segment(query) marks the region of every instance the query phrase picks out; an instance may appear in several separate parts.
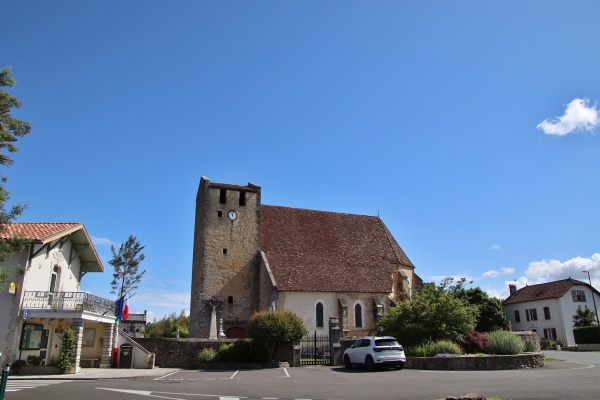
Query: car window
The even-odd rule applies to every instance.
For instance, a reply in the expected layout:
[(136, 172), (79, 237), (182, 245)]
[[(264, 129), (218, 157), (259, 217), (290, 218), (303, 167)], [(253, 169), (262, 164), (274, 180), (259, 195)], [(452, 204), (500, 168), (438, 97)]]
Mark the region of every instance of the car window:
[(378, 346), (400, 346), (398, 342), (396, 340), (390, 339), (381, 339), (374, 341), (376, 342), (375, 345)]
[(368, 339), (362, 339), (361, 347), (369, 347), (370, 345), (370, 340)]

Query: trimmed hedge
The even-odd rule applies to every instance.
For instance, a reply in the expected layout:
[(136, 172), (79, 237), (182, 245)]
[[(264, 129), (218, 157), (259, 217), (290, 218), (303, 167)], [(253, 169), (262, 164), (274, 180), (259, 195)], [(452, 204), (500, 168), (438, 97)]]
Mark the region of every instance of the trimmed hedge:
[(591, 326), (587, 327), (583, 327), (575, 328), (573, 330), (574, 337), (576, 344), (593, 344), (600, 343), (600, 331), (598, 326)]

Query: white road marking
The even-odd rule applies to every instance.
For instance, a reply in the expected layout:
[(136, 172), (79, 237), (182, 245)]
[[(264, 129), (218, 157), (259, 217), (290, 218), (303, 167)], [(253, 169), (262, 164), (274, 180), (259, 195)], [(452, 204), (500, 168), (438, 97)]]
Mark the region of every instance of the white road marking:
[(72, 382), (72, 380), (43, 380), (39, 379), (33, 380), (13, 380), (9, 379), (6, 384), (5, 392), (14, 392), (26, 389), (30, 389), (40, 387), (57, 384), (65, 382)]

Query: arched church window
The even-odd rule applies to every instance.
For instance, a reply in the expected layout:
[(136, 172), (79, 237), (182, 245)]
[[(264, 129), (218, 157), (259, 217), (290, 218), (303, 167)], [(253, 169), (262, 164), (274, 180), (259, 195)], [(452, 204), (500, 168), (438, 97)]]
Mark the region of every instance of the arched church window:
[(316, 327), (321, 328), (324, 326), (324, 319), (323, 314), (324, 316), (323, 304), (319, 301), (316, 305)]
[(357, 328), (361, 328), (363, 327), (362, 314), (362, 308), (361, 304), (357, 303), (354, 308), (354, 312), (355, 326)]

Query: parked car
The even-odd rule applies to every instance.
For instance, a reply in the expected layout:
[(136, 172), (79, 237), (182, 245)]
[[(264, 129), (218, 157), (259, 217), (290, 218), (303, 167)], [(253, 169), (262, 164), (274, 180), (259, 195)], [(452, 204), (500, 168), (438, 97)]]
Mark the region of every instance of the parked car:
[(392, 367), (399, 370), (403, 368), (406, 361), (406, 357), (403, 348), (394, 337), (388, 336), (383, 337), (366, 337), (359, 339), (343, 353), (344, 364), (346, 368), (350, 368), (354, 365), (364, 365), (369, 372), (378, 367)]

